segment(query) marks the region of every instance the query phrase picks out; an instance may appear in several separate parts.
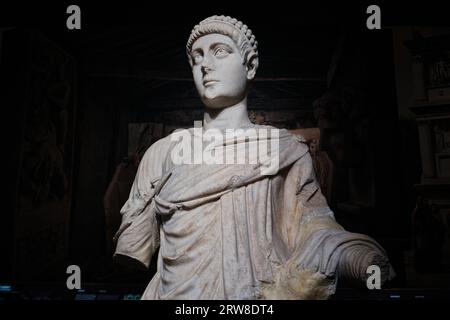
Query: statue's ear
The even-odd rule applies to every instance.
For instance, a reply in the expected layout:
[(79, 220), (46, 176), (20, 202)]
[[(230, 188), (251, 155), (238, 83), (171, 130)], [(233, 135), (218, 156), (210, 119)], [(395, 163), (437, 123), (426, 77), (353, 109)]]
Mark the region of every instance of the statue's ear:
[(251, 56), (248, 62), (246, 67), (247, 71), (247, 78), (248, 80), (252, 80), (254, 79), (259, 62), (258, 57), (257, 55), (252, 55), (254, 56)]

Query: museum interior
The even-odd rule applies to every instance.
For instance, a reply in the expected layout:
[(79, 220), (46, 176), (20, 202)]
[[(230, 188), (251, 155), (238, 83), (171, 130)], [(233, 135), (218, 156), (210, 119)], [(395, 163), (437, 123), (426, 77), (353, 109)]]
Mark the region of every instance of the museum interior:
[[(7, 21), (0, 26), (0, 100), (6, 140), (7, 173), (3, 182), (6, 199), (0, 231), (2, 254), (0, 266), (0, 299), (35, 300), (137, 300), (156, 271), (156, 254), (148, 271), (114, 263), (112, 257), (115, 245), (113, 238), (121, 222), (120, 211), (128, 197), (140, 160), (149, 146), (179, 128), (188, 128), (203, 117), (203, 107), (195, 88), (186, 54), (186, 42), (192, 27), (208, 15), (223, 14), (239, 18), (253, 30), (259, 44), (259, 68), (249, 93), (249, 117), (253, 123), (283, 128), (304, 136), (307, 141), (322, 191), (338, 222), (347, 230), (369, 235), (384, 247), (397, 276), (379, 291), (342, 282), (332, 299), (438, 299), (450, 293), (450, 26), (416, 24), (410, 21), (384, 26), (381, 30), (366, 29), (364, 12), (354, 21), (343, 20), (333, 9), (269, 10), (204, 8), (190, 11), (159, 11), (148, 6), (102, 8), (81, 5), (81, 30), (67, 30), (64, 6), (49, 9), (42, 20), (25, 15), (19, 22)], [(80, 266), (83, 289), (67, 290), (67, 268), (71, 265)]]

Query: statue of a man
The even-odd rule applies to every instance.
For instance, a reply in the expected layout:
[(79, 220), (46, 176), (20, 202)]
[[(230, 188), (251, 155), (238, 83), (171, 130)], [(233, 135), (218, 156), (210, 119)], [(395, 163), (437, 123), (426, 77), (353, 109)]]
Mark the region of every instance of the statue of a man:
[[(258, 55), (257, 42), (251, 30), (242, 22), (226, 16), (211, 16), (195, 26), (187, 43), (187, 52), (197, 90), (205, 108), (203, 126), (175, 133), (154, 143), (147, 151), (141, 162), (128, 200), (122, 209), (122, 224), (116, 235), (117, 244), (115, 259), (127, 259), (148, 268), (153, 254), (159, 249), (156, 273), (143, 294), (142, 299), (324, 299), (334, 294), (339, 276), (365, 281), (367, 266), (374, 265), (380, 266), (382, 282), (392, 277), (393, 273), (384, 250), (371, 237), (346, 231), (335, 221), (317, 182), (308, 148), (303, 139), (272, 127), (252, 124), (247, 115), (247, 92), (258, 67)], [(209, 144), (209, 150), (214, 150), (216, 156), (227, 155), (225, 163), (197, 161), (190, 163), (178, 161), (181, 148), (184, 156), (191, 154), (186, 150), (200, 140), (200, 147), (205, 146), (206, 132), (215, 132), (218, 143)], [(250, 162), (252, 150), (259, 153), (263, 144), (270, 147), (270, 153), (264, 161)], [(244, 162), (230, 163), (236, 149), (251, 150)], [(233, 135), (218, 140), (217, 136), (230, 130), (235, 130)], [(249, 130), (259, 133), (256, 139), (244, 135)], [(258, 149), (252, 149), (256, 142)]]

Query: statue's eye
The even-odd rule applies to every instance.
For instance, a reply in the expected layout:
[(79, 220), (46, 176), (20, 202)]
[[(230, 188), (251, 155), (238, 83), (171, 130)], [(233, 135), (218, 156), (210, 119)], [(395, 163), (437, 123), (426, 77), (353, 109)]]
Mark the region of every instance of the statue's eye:
[(194, 63), (194, 64), (198, 64), (201, 63), (202, 59), (203, 58), (201, 54), (197, 53), (195, 53), (192, 57), (192, 59)]
[(217, 57), (224, 57), (228, 55), (229, 53), (226, 49), (222, 47), (219, 47), (214, 50), (214, 55)]

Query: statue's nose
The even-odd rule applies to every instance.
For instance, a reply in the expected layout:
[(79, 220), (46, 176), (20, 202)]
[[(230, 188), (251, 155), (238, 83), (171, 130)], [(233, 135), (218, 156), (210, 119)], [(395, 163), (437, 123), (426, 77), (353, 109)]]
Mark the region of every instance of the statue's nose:
[(201, 70), (202, 70), (203, 75), (204, 75), (208, 74), (211, 70), (211, 68), (207, 66), (202, 66)]
[(210, 58), (209, 58), (205, 56), (205, 57), (202, 62), (201, 71), (202, 69), (203, 74), (206, 74), (213, 70), (213, 66)]

